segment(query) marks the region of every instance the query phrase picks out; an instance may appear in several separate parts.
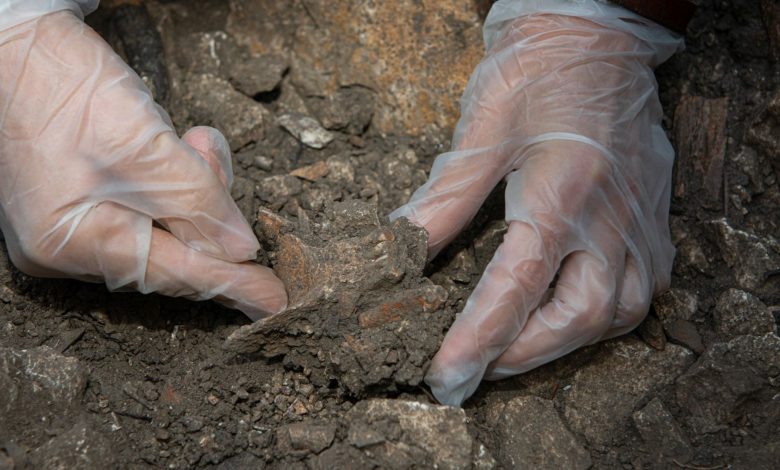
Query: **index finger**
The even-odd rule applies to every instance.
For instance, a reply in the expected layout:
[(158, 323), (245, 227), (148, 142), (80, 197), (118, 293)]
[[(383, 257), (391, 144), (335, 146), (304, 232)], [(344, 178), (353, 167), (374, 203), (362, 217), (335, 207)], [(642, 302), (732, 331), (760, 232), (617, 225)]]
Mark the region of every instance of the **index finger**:
[(498, 249), (471, 297), (447, 334), (425, 378), (437, 399), (444, 404), (458, 405), (474, 392), (482, 379), (488, 365), (501, 355), (517, 337), (525, 325), (529, 314), (541, 301), (558, 268), (563, 255), (560, 244), (549, 228), (539, 223), (512, 221), (502, 244)]

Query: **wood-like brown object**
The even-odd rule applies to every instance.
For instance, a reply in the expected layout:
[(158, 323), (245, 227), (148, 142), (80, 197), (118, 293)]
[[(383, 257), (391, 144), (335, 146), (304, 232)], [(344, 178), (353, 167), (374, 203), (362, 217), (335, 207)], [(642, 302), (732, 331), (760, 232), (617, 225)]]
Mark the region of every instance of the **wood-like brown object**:
[(725, 98), (713, 99), (687, 95), (682, 97), (675, 111), (673, 132), (677, 155), (675, 168), (674, 197), (685, 198), (703, 191), (704, 197), (703, 206), (712, 209), (721, 208), (723, 199), (723, 170), (727, 139), (726, 127), (729, 99)]

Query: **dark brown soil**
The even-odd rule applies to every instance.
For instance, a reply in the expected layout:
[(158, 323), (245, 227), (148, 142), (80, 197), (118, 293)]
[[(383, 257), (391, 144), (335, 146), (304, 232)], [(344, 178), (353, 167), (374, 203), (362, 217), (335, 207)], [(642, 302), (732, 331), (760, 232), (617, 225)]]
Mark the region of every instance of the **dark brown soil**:
[[(382, 102), (376, 89), (351, 82), (326, 93), (288, 56), (274, 52), (253, 54), (229, 30), (234, 9), (279, 9), (259, 0), (198, 1), (173, 0), (117, 8), (109, 1), (89, 20), (137, 70), (168, 109), (178, 129), (205, 123), (223, 129), (235, 151), (233, 196), (265, 245), (259, 261), (274, 266), (291, 290), (291, 310), (272, 320), (252, 325), (242, 314), (213, 304), (126, 293), (108, 293), (104, 287), (71, 281), (33, 279), (16, 271), (0, 249), (0, 468), (186, 468), (216, 466), (223, 468), (589, 468), (775, 468), (780, 449), (780, 243), (780, 3), (772, 0), (704, 0), (687, 33), (687, 49), (657, 70), (666, 127), (678, 152), (671, 223), (677, 251), (672, 290), (656, 299), (650, 316), (636, 332), (577, 352), (522, 376), (483, 385), (462, 411), (434, 405), (421, 379), (447, 327), (467, 298), (504, 233), (502, 196), (498, 190), (465, 234), (426, 268), (424, 233), (401, 220), (391, 225), (383, 216), (409, 198), (442, 148), (450, 129), (428, 130), (423, 136), (379, 133), (372, 119)], [(288, 13), (327, 29), (317, 16), (328, 1), (290, 2)], [(282, 23), (280, 44), (313, 30)], [(299, 133), (314, 118), (316, 138)]]

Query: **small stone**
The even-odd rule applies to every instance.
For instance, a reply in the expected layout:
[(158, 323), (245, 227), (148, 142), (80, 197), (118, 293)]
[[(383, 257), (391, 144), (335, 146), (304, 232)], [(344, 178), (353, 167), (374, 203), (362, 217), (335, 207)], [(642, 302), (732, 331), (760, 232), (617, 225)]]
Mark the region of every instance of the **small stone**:
[(210, 393), (207, 397), (207, 400), (211, 405), (215, 405), (219, 403), (220, 402), (220, 398), (215, 395)]
[(714, 317), (717, 331), (723, 338), (731, 338), (742, 335), (761, 335), (775, 331), (775, 321), (769, 308), (756, 297), (747, 292), (732, 288), (721, 294), (714, 308)]
[(408, 165), (414, 166), (419, 163), (419, 159), (416, 153), (413, 149), (405, 149), (398, 153), (398, 159)]
[(654, 299), (653, 303), (653, 307), (657, 316), (662, 323), (666, 324), (674, 320), (692, 320), (698, 309), (699, 302), (695, 294), (683, 289), (677, 288), (671, 288)]
[(5, 285), (0, 285), (0, 301), (7, 304), (13, 302), (15, 295), (12, 289)]
[(637, 331), (641, 338), (650, 346), (657, 350), (663, 350), (666, 345), (666, 338), (663, 326), (659, 319), (654, 315), (648, 315), (638, 328)]
[(327, 175), (329, 170), (325, 161), (319, 161), (317, 163), (296, 169), (289, 173), (290, 175), (309, 181), (315, 181)]
[(690, 267), (702, 273), (707, 273), (710, 268), (710, 263), (702, 248), (700, 242), (693, 238), (687, 238), (679, 243), (677, 246), (678, 257), (682, 266)]
[(698, 354), (701, 354), (704, 350), (704, 346), (700, 335), (692, 322), (678, 319), (679, 320), (673, 320), (663, 327), (670, 339), (684, 345)]
[(307, 397), (312, 394), (314, 390), (314, 386), (312, 384), (306, 383), (305, 384), (301, 384), (297, 389), (296, 391), (300, 394)]
[(259, 185), (259, 190), (258, 195), (264, 202), (268, 203), (271, 209), (277, 210), (284, 206), (290, 198), (301, 193), (302, 189), (302, 184), (300, 180), (290, 175), (276, 175), (262, 179)]
[(158, 429), (155, 433), (155, 439), (159, 441), (165, 442), (169, 440), (171, 436), (169, 431), (168, 431), (164, 429)]
[(271, 92), (279, 86), (284, 74), (289, 66), (283, 57), (275, 54), (265, 54), (255, 57), (233, 57), (226, 61), (226, 72), (232, 85), (238, 90), (249, 97), (254, 97), (262, 93)]
[(289, 425), (280, 429), (280, 432), (288, 438), (292, 449), (297, 450), (304, 450), (318, 453), (330, 446), (335, 437), (335, 428), (328, 425), (319, 425), (306, 422), (302, 422)]
[(185, 430), (189, 433), (197, 432), (201, 430), (204, 426), (204, 422), (203, 418), (195, 416), (185, 416), (182, 420)]
[(293, 403), (291, 406), (293, 413), (300, 416), (310, 413), (304, 402), (297, 398)]
[(334, 139), (334, 135), (322, 127), (317, 120), (307, 116), (287, 114), (283, 114), (276, 119), (279, 125), (304, 144), (315, 149), (322, 149)]
[(256, 167), (264, 171), (271, 171), (273, 166), (273, 160), (269, 157), (261, 155), (254, 157), (253, 162)]
[(363, 134), (370, 124), (374, 110), (374, 93), (369, 89), (359, 86), (341, 87), (333, 94), (322, 100), (321, 106), (315, 106), (316, 113), (325, 128), (342, 130), (348, 134), (355, 135)]
[(355, 170), (348, 157), (339, 155), (328, 158), (326, 162), (329, 172), (327, 180), (335, 184), (346, 184), (353, 183), (355, 179)]
[(685, 463), (691, 460), (693, 456), (693, 449), (671, 414), (658, 398), (654, 398), (641, 410), (634, 413), (633, 418), (634, 423), (649, 451), (657, 455)]
[(488, 450), (482, 443), (477, 443), (477, 448), (474, 453), (474, 457), (472, 463), (472, 470), (493, 470), (497, 468), (497, 463), (495, 459)]
[(590, 455), (566, 427), (555, 409), (552, 401), (530, 396), (522, 396), (513, 399), (506, 403), (500, 402), (488, 411), (488, 423), (498, 433), (501, 444), (499, 457), (506, 468), (518, 468), (525, 467), (539, 469), (588, 469), (592, 464)]
[(357, 148), (364, 148), (366, 144), (365, 139), (359, 136), (355, 135), (350, 135), (348, 139), (349, 143), (353, 146)]

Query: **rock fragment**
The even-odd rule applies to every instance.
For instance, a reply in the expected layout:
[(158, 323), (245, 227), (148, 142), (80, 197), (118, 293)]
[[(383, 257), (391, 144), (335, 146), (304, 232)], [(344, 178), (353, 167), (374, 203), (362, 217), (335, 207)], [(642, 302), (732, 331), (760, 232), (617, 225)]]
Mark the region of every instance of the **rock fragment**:
[(345, 418), (350, 424), (350, 430), (356, 427), (384, 435), (386, 440), (369, 448), (380, 467), (399, 468), (408, 468), (400, 465), (404, 461), (421, 467), (428, 466), (444, 469), (464, 469), (471, 468), (472, 452), (474, 441), (467, 430), (465, 413), (462, 409), (400, 400), (374, 399), (360, 402), (350, 409)]
[(693, 354), (684, 348), (669, 343), (663, 351), (657, 351), (634, 339), (626, 338), (618, 341), (606, 343), (594, 358), (575, 373), (569, 390), (565, 392), (563, 401), (565, 417), (574, 431), (583, 435), (591, 444), (607, 444), (621, 432), (637, 405), (661, 388), (673, 382), (694, 360)]
[(638, 326), (637, 331), (641, 338), (649, 345), (655, 349), (660, 350), (665, 349), (667, 342), (664, 332), (663, 324), (660, 321), (655, 315), (648, 315), (642, 323)]
[(189, 46), (181, 49), (180, 53), (176, 58), (183, 68), (189, 73), (205, 73), (212, 74), (229, 81), (236, 90), (249, 97), (254, 97), (259, 94), (269, 92), (278, 87), (289, 66), (282, 56), (275, 54), (251, 55), (248, 50), (238, 45), (232, 36), (221, 30), (191, 33), (183, 41)]
[(371, 121), (374, 112), (375, 98), (374, 92), (366, 87), (358, 86), (340, 87), (335, 94), (329, 96), (322, 101), (321, 105), (314, 108), (314, 112), (326, 129), (341, 130), (352, 135), (359, 135), (364, 133)]
[(774, 292), (780, 284), (780, 279), (776, 275), (773, 279), (767, 278), (767, 274), (780, 266), (780, 242), (771, 237), (762, 238), (753, 233), (732, 227), (724, 217), (713, 222), (712, 223), (716, 231), (717, 241), (722, 253), (723, 258), (729, 266), (733, 268), (735, 277), (738, 285), (741, 289), (761, 294)]
[(682, 432), (678, 423), (658, 398), (654, 398), (642, 409), (633, 414), (633, 421), (648, 449), (657, 458), (667, 458), (680, 463), (685, 463), (691, 460), (693, 456), (693, 450), (688, 440)]
[(713, 344), (699, 359), (694, 366), (678, 379), (676, 390), (678, 405), (690, 413), (689, 425), (699, 432), (710, 432), (730, 423), (735, 416), (745, 414), (746, 407), (757, 406), (763, 412), (768, 412), (767, 407), (780, 408), (780, 404), (774, 397), (780, 390), (780, 338), (771, 332), (761, 336), (739, 336), (727, 342)]
[(506, 468), (515, 468), (524, 467), (542, 469), (588, 469), (592, 464), (590, 455), (565, 426), (554, 407), (552, 401), (532, 396), (521, 396), (513, 399), (506, 403), (499, 403), (487, 411), (488, 415), (487, 423), (497, 432), (500, 445), (499, 457)]
[(276, 175), (262, 179), (258, 186), (258, 194), (261, 200), (268, 204), (272, 210), (277, 211), (281, 208), (293, 197), (301, 194), (303, 188), (300, 180), (294, 176), (288, 175)]
[(88, 423), (80, 421), (69, 430), (51, 439), (47, 443), (33, 451), (30, 458), (34, 468), (88, 470), (99, 468), (114, 468), (114, 451), (104, 437)]
[(187, 76), (185, 84), (187, 92), (184, 99), (188, 105), (191, 120), (201, 125), (210, 125), (222, 131), (234, 151), (263, 138), (265, 123), (270, 120), (270, 114), (263, 106), (252, 99), (235, 90), (227, 80), (213, 74), (197, 73)]
[(329, 170), (326, 161), (319, 161), (317, 163), (298, 168), (289, 173), (290, 175), (309, 181), (314, 181), (327, 175)]
[(335, 434), (335, 427), (328, 425), (319, 425), (306, 422), (301, 422), (281, 427), (277, 431), (277, 447), (284, 452), (295, 451), (302, 451), (318, 453), (330, 446), (334, 440)]
[(282, 56), (275, 54), (266, 54), (258, 56), (232, 57), (226, 64), (228, 78), (237, 90), (250, 97), (255, 97), (263, 93), (271, 92), (279, 86), (285, 73), (289, 66)]
[(691, 322), (687, 320), (677, 319), (670, 322), (664, 325), (664, 329), (671, 340), (675, 341), (687, 347), (698, 354), (704, 353), (704, 346), (700, 335), (695, 325)]
[[(773, 162), (777, 160), (780, 156), (780, 90), (771, 98), (765, 108), (756, 118), (748, 132), (747, 137), (749, 142), (753, 144)], [(776, 15), (773, 19), (776, 29), (780, 21), (776, 6), (774, 10)], [(775, 165), (775, 171), (780, 173), (780, 167)]]
[(282, 114), (277, 119), (279, 125), (304, 144), (309, 147), (316, 149), (322, 149), (334, 139), (334, 135), (322, 127), (318, 121), (308, 116), (289, 114)]
[(692, 320), (698, 309), (699, 302), (696, 295), (687, 290), (678, 288), (671, 288), (653, 300), (653, 307), (659, 319), (665, 324), (675, 320)]
[(37, 348), (22, 350), (6, 348), (0, 348), (0, 374), (4, 373), (9, 377), (23, 377), (20, 386), (31, 386), (34, 392), (45, 394), (51, 400), (68, 404), (74, 403), (83, 392), (86, 385), (87, 377), (86, 371), (77, 359), (63, 356), (47, 346), (42, 346)]
[(714, 314), (716, 329), (721, 336), (727, 339), (743, 335), (760, 335), (775, 332), (775, 324), (773, 316), (769, 309), (758, 298), (747, 292), (732, 288), (721, 294), (715, 306)]

